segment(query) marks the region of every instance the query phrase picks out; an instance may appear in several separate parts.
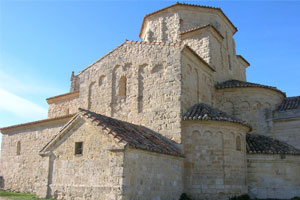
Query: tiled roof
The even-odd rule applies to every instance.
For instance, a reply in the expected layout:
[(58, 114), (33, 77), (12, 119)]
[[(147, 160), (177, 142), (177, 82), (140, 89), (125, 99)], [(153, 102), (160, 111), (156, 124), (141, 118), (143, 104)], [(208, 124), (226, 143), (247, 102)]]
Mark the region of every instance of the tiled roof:
[(285, 98), (281, 104), (278, 109), (278, 111), (285, 111), (289, 110), (300, 109), (300, 96), (295, 96), (297, 97), (289, 97)]
[(286, 96), (286, 94), (275, 87), (269, 86), (267, 86), (259, 84), (248, 82), (246, 82), (238, 80), (229, 80), (215, 85), (216, 89), (236, 88), (247, 87), (261, 88), (265, 88), (268, 89), (273, 90), (280, 93), (285, 96)]
[(175, 146), (175, 144), (170, 141), (166, 138), (159, 134), (147, 128), (130, 123), (112, 118), (83, 109), (79, 109), (82, 116), (89, 120), (98, 128), (119, 141), (120, 142), (125, 142), (130, 146), (137, 149), (146, 150), (159, 153), (172, 155), (179, 156), (183, 156), (179, 148)]
[(266, 136), (255, 134), (247, 134), (246, 138), (247, 146), (247, 153), (252, 154), (283, 154), (296, 155), (300, 155), (300, 150), (299, 150), (292, 146), (286, 143)]
[(177, 3), (161, 9), (154, 12), (148, 14), (144, 17), (140, 32), (139, 36), (141, 37), (142, 31), (145, 25), (145, 21), (148, 17), (156, 14), (171, 8), (178, 6), (179, 6), (196, 7), (209, 9), (218, 10), (221, 14), (229, 23), (233, 28), (235, 34), (237, 31), (237, 29), (230, 20), (223, 12), (220, 8), (213, 7), (207, 6), (198, 5), (194, 4), (181, 3), (177, 2)]
[(245, 122), (234, 117), (222, 111), (212, 107), (206, 104), (201, 103), (197, 103), (199, 104), (196, 104), (187, 110), (185, 114), (183, 116), (183, 120), (204, 120), (223, 121), (237, 123), (244, 125), (250, 128), (251, 128), (250, 125)]

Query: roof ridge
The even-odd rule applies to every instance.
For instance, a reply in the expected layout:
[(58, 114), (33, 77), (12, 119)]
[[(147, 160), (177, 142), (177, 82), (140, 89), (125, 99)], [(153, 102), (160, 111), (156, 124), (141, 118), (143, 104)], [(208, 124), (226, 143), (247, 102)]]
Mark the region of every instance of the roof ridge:
[(146, 150), (154, 152), (183, 157), (180, 149), (177, 147), (166, 138), (162, 135), (151, 130), (151, 129), (128, 122), (117, 119), (96, 113), (85, 109), (79, 108), (79, 111), (84, 118), (88, 120), (94, 125), (101, 128), (105, 132), (109, 135), (113, 137), (116, 141), (127, 144), (132, 147), (137, 149)]
[(278, 87), (264, 85), (256, 83), (244, 81), (232, 79), (229, 79), (229, 80), (219, 83), (216, 84), (215, 87), (217, 89), (236, 88), (245, 87), (254, 87), (270, 89), (280, 93), (285, 97), (286, 97), (286, 94), (277, 88)]
[(251, 130), (251, 126), (248, 123), (233, 116), (223, 111), (213, 107), (207, 104), (202, 103), (198, 103), (194, 105), (187, 110), (182, 117), (182, 120), (203, 120), (222, 121), (231, 122), (240, 124), (249, 127)]

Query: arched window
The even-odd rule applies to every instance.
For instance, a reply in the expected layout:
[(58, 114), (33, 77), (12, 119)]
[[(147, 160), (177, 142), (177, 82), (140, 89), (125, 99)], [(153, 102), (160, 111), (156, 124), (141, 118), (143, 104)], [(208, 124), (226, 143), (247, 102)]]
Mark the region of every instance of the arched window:
[(119, 96), (122, 97), (126, 97), (126, 91), (127, 87), (126, 89), (127, 81), (127, 80), (125, 76), (123, 76), (120, 78), (119, 87)]
[(240, 136), (237, 136), (236, 139), (236, 149), (237, 151), (241, 151), (241, 140)]
[(21, 142), (19, 140), (17, 143), (17, 150), (16, 155), (20, 155), (21, 153)]

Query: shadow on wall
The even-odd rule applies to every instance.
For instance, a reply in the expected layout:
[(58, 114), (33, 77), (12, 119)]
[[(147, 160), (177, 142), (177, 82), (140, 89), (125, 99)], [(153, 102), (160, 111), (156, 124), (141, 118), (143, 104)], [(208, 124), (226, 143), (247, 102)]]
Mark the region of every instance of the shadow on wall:
[(4, 187), (4, 180), (3, 176), (0, 176), (0, 189), (3, 189)]

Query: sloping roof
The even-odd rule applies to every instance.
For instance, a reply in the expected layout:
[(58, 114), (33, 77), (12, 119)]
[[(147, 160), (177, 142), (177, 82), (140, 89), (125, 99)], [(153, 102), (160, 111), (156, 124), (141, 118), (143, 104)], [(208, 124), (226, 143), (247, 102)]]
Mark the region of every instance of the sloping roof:
[(260, 88), (264, 88), (272, 90), (280, 93), (285, 96), (286, 96), (286, 94), (275, 87), (263, 85), (255, 83), (248, 82), (237, 80), (229, 80), (224, 82), (216, 84), (216, 89), (236, 88), (249, 87)]
[(76, 97), (78, 97), (80, 93), (79, 91), (74, 91), (76, 92), (72, 92), (59, 95), (47, 98), (46, 100), (48, 104), (53, 103), (59, 100), (70, 99)]
[(285, 111), (289, 110), (300, 109), (300, 96), (296, 96), (294, 97), (289, 97), (285, 98), (277, 110), (280, 111)]
[(300, 150), (299, 150), (292, 146), (284, 142), (277, 140), (271, 138), (266, 136), (255, 134), (247, 134), (246, 139), (247, 144), (246, 149), (247, 147), (247, 153), (252, 154), (281, 154), (296, 155), (300, 155)]
[(140, 31), (139, 35), (141, 38), (142, 32), (142, 31), (144, 28), (145, 24), (145, 20), (149, 17), (156, 14), (171, 8), (181, 6), (192, 7), (196, 7), (200, 8), (216, 10), (219, 11), (222, 16), (227, 20), (234, 30), (234, 34), (235, 33), (237, 32), (237, 29), (230, 20), (224, 13), (220, 8), (208, 6), (205, 6), (193, 4), (181, 3), (177, 2), (177, 3), (164, 8), (158, 10), (154, 12), (148, 14), (144, 16), (143, 22)]
[(4, 132), (5, 131), (9, 131), (14, 129), (18, 129), (20, 128), (25, 129), (26, 127), (37, 126), (35, 125), (40, 125), (48, 123), (52, 123), (58, 121), (62, 121), (71, 119), (74, 115), (75, 114), (69, 114), (71, 115), (59, 116), (61, 117), (52, 118), (41, 120), (31, 122), (20, 124), (15, 125), (6, 127), (0, 128), (0, 131)]
[[(116, 141), (128, 145), (133, 148), (154, 152), (171, 155), (178, 156), (183, 156), (180, 149), (172, 142), (166, 138), (159, 134), (147, 128), (123, 121), (119, 120), (99, 114), (83, 109), (79, 108), (79, 113), (71, 120), (69, 124), (77, 120), (73, 119), (79, 116), (91, 122), (95, 127), (109, 136), (110, 136)], [(58, 141), (62, 132), (60, 131), (40, 152), (45, 152), (56, 141)]]
[(199, 104), (196, 104), (187, 110), (185, 114), (183, 116), (183, 120), (204, 120), (223, 121), (237, 123), (244, 125), (250, 128), (251, 130), (251, 126), (245, 122), (234, 117), (222, 111), (212, 107), (206, 104), (202, 103), (197, 103)]
[(202, 26), (197, 26), (197, 27), (186, 30), (180, 33), (180, 35), (182, 35), (196, 31), (207, 28), (211, 28), (218, 34), (220, 38), (224, 39), (223, 35), (212, 25), (211, 24), (207, 24)]

